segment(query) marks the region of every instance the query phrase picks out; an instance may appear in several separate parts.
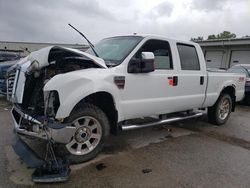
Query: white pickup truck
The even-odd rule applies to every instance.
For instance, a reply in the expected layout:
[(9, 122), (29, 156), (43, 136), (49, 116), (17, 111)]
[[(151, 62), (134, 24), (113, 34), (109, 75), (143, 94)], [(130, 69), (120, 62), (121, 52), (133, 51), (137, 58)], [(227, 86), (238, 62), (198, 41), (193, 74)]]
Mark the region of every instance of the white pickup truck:
[(144, 36), (134, 35), (132, 36), (121, 36), (104, 39), (95, 45), (96, 56), (92, 49), (83, 52), (78, 50), (53, 46), (41, 49), (32, 53), (21, 61), (8, 72), (8, 98), (14, 105), (12, 112), (15, 128), (15, 132), (19, 135), (46, 139), (50, 138), (59, 145), (60, 152), (68, 154), (73, 162), (77, 163), (89, 160), (97, 155), (101, 150), (104, 142), (110, 133), (116, 133), (120, 130), (128, 130), (157, 125), (200, 116), (207, 112), (210, 123), (218, 125), (224, 124), (229, 118), (231, 111), (234, 111), (236, 101), (240, 101), (244, 97), (245, 75), (222, 72), (211, 72), (207, 71), (202, 51), (199, 45), (195, 43), (173, 40), (158, 36)]

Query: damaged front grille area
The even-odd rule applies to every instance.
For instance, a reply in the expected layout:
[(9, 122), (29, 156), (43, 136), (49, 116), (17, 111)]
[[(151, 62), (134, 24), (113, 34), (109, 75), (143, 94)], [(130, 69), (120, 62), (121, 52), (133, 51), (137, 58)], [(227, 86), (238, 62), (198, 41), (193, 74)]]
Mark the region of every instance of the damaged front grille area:
[(14, 84), (16, 75), (16, 69), (11, 70), (9, 73), (8, 71), (7, 78), (7, 99), (10, 100), (12, 96)]
[(14, 107), (12, 111), (12, 114), (15, 120), (18, 124), (20, 129), (25, 129), (29, 131), (33, 131), (32, 128), (33, 125), (37, 125), (41, 124), (40, 122), (28, 115), (23, 113), (24, 112), (22, 112), (16, 107)]
[(19, 123), (21, 119), (21, 114), (18, 113), (15, 109), (16, 108), (13, 108), (12, 112), (13, 118), (14, 116), (15, 121)]
[(68, 143), (72, 137), (76, 129), (72, 128), (72, 127), (70, 123), (63, 123), (46, 120), (45, 119), (44, 117), (39, 116), (33, 117), (30, 115), (21, 111), (23, 110), (22, 108), (21, 110), (19, 106), (14, 106), (12, 110), (12, 117), (14, 121), (15, 128), (15, 132), (18, 134), (32, 138), (36, 138), (45, 139), (52, 138), (55, 142), (60, 143)]
[(42, 126), (41, 122), (40, 122), (32, 117), (24, 113), (19, 109), (15, 106), (14, 106), (12, 110), (12, 116), (14, 120), (15, 124), (15, 128), (16, 132), (17, 132), (24, 135), (39, 137), (44, 139), (45, 137), (46, 139), (46, 134), (42, 133)]

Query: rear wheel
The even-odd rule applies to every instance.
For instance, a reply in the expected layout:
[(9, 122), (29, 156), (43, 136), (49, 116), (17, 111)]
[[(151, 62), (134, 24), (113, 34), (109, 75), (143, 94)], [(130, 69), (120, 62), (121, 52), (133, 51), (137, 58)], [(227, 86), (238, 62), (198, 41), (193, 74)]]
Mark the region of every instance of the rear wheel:
[(221, 125), (225, 124), (229, 117), (232, 110), (232, 99), (230, 95), (228, 94), (223, 93), (219, 98), (215, 104), (214, 106), (208, 108), (208, 118), (209, 122), (210, 122), (216, 125)]
[(110, 131), (109, 122), (104, 112), (96, 106), (91, 104), (85, 103), (79, 108), (73, 111), (67, 121), (71, 123), (71, 126), (75, 127), (75, 132), (72, 136), (71, 141), (65, 145), (61, 146), (60, 153), (64, 155), (68, 155), (71, 162), (74, 163), (79, 163), (87, 161), (95, 157), (102, 149), (104, 143), (108, 136)]
[(250, 94), (249, 94), (245, 96), (244, 100), (245, 104), (250, 105)]

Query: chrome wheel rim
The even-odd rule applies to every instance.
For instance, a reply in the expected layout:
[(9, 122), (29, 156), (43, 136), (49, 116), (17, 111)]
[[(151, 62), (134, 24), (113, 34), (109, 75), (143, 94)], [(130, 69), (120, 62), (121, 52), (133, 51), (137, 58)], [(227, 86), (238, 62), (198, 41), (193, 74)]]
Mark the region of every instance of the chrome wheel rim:
[(89, 116), (84, 116), (79, 118), (72, 122), (72, 127), (73, 125), (76, 129), (76, 130), (70, 141), (66, 146), (66, 147), (71, 154), (78, 155), (84, 155), (89, 153), (95, 149), (99, 143), (102, 137), (102, 129), (101, 125), (99, 121), (93, 117)]
[(219, 107), (219, 117), (221, 120), (225, 120), (228, 116), (230, 112), (230, 103), (229, 99), (226, 98), (222, 100), (221, 103)]

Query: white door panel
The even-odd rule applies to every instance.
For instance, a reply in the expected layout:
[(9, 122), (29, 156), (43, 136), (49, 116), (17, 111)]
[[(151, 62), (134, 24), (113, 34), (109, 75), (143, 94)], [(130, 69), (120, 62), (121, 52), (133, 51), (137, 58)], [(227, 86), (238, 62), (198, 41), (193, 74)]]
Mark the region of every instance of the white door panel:
[[(185, 97), (181, 98), (180, 97), (180, 102), (182, 102), (182, 106), (186, 109), (191, 109), (201, 107), (205, 97), (205, 92), (207, 80), (207, 76), (200, 71), (181, 71), (179, 78), (179, 84), (180, 90), (179, 92)], [(202, 85), (200, 82), (202, 76), (204, 80)]]
[[(123, 109), (124, 116), (128, 119), (147, 116), (152, 115), (162, 114), (170, 112), (175, 111), (177, 107), (180, 103), (178, 102), (178, 98), (179, 90), (176, 86), (172, 86), (169, 82), (169, 78), (177, 75), (176, 71), (172, 70), (156, 70), (153, 72), (149, 73), (129, 74), (126, 78), (125, 90), (121, 91), (122, 100), (121, 104)], [(135, 113), (131, 115), (130, 111), (132, 108)]]

